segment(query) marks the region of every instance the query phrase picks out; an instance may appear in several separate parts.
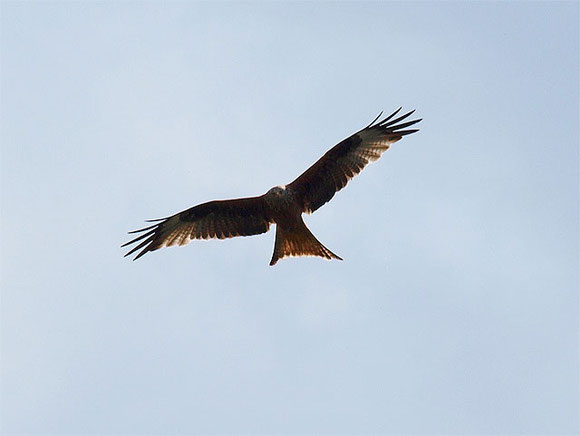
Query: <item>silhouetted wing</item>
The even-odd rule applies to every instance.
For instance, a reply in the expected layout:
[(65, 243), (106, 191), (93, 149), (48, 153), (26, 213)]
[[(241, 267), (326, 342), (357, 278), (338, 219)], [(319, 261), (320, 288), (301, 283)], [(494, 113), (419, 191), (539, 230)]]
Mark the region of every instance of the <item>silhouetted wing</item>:
[(380, 158), (381, 154), (389, 148), (391, 144), (399, 140), (404, 136), (418, 131), (418, 129), (402, 130), (421, 121), (420, 119), (399, 123), (411, 115), (414, 111), (409, 112), (395, 119), (391, 119), (402, 109), (399, 109), (381, 121), (376, 122), (381, 115), (365, 128), (339, 143), (331, 149), (314, 164), (287, 187), (294, 191), (301, 202), (303, 212), (310, 213), (315, 211), (327, 202), (370, 162), (375, 161)]
[(140, 236), (122, 245), (124, 247), (134, 243), (137, 243), (125, 256), (141, 250), (134, 259), (135, 260), (147, 253), (166, 246), (179, 245), (184, 245), (195, 239), (217, 238), (221, 239), (239, 236), (246, 236), (264, 233), (269, 229), (270, 223), (265, 202), (263, 196), (229, 200), (213, 201), (198, 205), (170, 217), (158, 220), (150, 220), (150, 222), (158, 221), (155, 225), (128, 233), (137, 233), (144, 232)]

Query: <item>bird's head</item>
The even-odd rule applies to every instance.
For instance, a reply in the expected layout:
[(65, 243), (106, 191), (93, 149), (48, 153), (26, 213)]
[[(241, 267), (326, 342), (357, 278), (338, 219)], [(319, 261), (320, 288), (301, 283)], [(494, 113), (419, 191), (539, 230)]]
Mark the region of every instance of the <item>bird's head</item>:
[(284, 186), (278, 186), (271, 188), (267, 193), (267, 195), (270, 197), (282, 197), (284, 196), (286, 191), (286, 187)]

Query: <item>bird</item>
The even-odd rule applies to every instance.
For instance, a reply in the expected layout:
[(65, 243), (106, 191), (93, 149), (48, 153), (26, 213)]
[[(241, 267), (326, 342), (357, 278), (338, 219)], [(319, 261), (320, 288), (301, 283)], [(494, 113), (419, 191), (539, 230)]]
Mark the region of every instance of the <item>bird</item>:
[(268, 231), (272, 224), (276, 225), (274, 251), (269, 265), (273, 266), (282, 258), (294, 256), (315, 256), (327, 259), (344, 260), (319, 242), (305, 224), (301, 215), (313, 213), (325, 204), (368, 164), (377, 160), (394, 143), (420, 129), (406, 129), (418, 123), (423, 119), (406, 121), (415, 110), (396, 117), (403, 108), (399, 108), (381, 121), (382, 112), (367, 126), (337, 144), (291, 183), (273, 187), (261, 196), (223, 200), (215, 200), (200, 204), (168, 217), (145, 221), (156, 224), (127, 233), (140, 235), (121, 246), (125, 247), (135, 244), (125, 256), (138, 252), (133, 260), (137, 260), (147, 253), (163, 247), (186, 245), (194, 239), (225, 238), (262, 234)]

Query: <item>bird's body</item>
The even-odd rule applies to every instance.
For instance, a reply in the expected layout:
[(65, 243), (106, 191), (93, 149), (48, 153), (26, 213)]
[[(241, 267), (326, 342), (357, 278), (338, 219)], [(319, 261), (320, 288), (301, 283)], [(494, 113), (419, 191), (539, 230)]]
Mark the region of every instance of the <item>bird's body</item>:
[(272, 220), (278, 225), (288, 227), (292, 227), (298, 222), (301, 217), (301, 214), (297, 200), (292, 190), (286, 188), (286, 186), (277, 186), (270, 189), (263, 197), (267, 207), (268, 213)]
[(194, 239), (223, 238), (260, 234), (268, 231), (271, 224), (276, 224), (276, 241), (270, 265), (287, 256), (317, 256), (329, 259), (341, 259), (317, 240), (307, 228), (302, 218), (302, 213), (312, 213), (328, 201), (370, 162), (377, 160), (389, 145), (418, 130), (400, 130), (422, 121), (420, 119), (397, 124), (409, 116), (412, 111), (390, 122), (400, 109), (375, 125), (376, 119), (365, 128), (339, 143), (289, 185), (273, 187), (262, 196), (228, 200), (213, 201), (196, 206), (167, 218), (152, 221), (157, 224), (129, 233), (144, 233), (122, 246), (138, 242), (125, 256), (140, 250), (135, 259), (149, 252), (165, 246), (184, 245)]
[(330, 251), (315, 238), (306, 226), (302, 218), (302, 212), (299, 199), (294, 190), (285, 186), (278, 186), (269, 190), (264, 196), (264, 200), (267, 206), (266, 212), (272, 221), (276, 223), (276, 238), (273, 256), (269, 265), (274, 265), (278, 260), (286, 256), (294, 256), (313, 255), (327, 258), (342, 259)]

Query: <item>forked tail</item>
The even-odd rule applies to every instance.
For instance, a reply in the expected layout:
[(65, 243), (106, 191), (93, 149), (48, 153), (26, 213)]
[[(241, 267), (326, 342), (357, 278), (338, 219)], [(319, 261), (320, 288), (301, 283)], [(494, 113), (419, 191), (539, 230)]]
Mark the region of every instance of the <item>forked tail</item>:
[(329, 260), (334, 259), (343, 260), (332, 252), (316, 239), (306, 226), (302, 219), (292, 228), (286, 228), (278, 224), (276, 226), (276, 235), (274, 252), (269, 266), (276, 264), (278, 260), (288, 256), (317, 256), (325, 258)]

